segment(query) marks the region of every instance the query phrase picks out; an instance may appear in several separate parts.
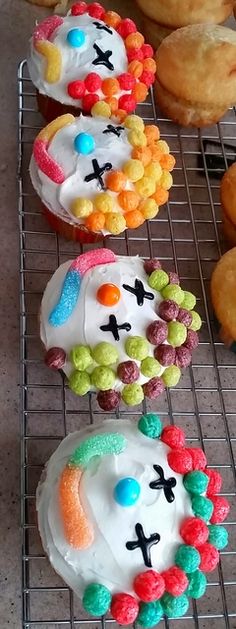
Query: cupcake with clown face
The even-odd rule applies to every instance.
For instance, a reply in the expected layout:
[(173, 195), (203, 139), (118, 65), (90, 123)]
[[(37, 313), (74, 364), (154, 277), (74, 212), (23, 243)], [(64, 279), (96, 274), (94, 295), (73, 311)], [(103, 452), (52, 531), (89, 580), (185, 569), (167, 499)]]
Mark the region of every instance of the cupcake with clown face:
[(146, 100), (149, 86), (154, 82), (156, 67), (151, 46), (145, 43), (143, 35), (139, 33), (132, 19), (123, 19), (114, 11), (106, 11), (97, 1), (88, 5), (84, 2), (76, 2), (66, 17), (50, 16), (35, 27), (30, 44), (30, 52), (28, 58), (28, 65), (31, 78), (37, 89), (39, 109), (48, 121), (70, 110), (75, 114), (82, 110), (87, 115), (95, 103), (103, 102), (107, 113), (116, 112), (120, 119), (135, 109), (137, 103)]

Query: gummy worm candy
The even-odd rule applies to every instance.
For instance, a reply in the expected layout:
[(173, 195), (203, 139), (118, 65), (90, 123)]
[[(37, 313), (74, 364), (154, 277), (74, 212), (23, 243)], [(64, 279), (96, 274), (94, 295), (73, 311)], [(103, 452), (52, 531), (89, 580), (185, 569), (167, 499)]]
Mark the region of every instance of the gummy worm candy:
[(55, 29), (59, 27), (63, 23), (63, 19), (58, 16), (52, 16), (45, 19), (41, 24), (36, 26), (33, 33), (33, 43), (37, 51), (44, 56), (47, 62), (46, 66), (45, 75), (45, 80), (49, 83), (56, 83), (60, 79), (62, 62), (60, 50), (55, 46), (52, 42), (48, 41)]
[(59, 117), (55, 120), (46, 126), (38, 135), (34, 143), (33, 152), (34, 158), (37, 164), (43, 173), (47, 175), (51, 180), (58, 184), (62, 184), (65, 179), (64, 173), (62, 168), (58, 165), (48, 153), (47, 149), (50, 141), (53, 137), (57, 131), (64, 127), (65, 125), (70, 124), (74, 121), (74, 117), (70, 114), (66, 114)]
[(77, 257), (72, 263), (65, 277), (62, 288), (59, 300), (49, 315), (49, 323), (55, 327), (63, 325), (71, 315), (74, 309), (78, 299), (80, 290), (81, 278), (85, 273), (87, 271), (93, 267), (98, 265), (112, 263), (116, 261), (116, 255), (110, 250), (102, 247), (101, 249), (90, 251)]
[(117, 433), (105, 433), (102, 435), (97, 435), (89, 438), (82, 443), (74, 452), (67, 465), (62, 472), (59, 482), (59, 501), (65, 536), (69, 544), (75, 548), (80, 549), (86, 549), (93, 543), (94, 533), (91, 524), (87, 518), (80, 501), (79, 491), (79, 487), (83, 470), (94, 456), (102, 456), (112, 454), (118, 454), (123, 451), (126, 446), (126, 440), (124, 436)]

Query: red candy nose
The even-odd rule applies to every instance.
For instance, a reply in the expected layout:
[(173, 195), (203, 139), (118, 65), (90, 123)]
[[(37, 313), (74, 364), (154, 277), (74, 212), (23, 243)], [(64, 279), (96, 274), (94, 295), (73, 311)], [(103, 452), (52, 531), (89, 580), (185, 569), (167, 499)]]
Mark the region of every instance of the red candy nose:
[(116, 305), (119, 302), (120, 298), (120, 290), (116, 285), (109, 283), (105, 284), (102, 284), (97, 291), (97, 295), (96, 296), (98, 301), (103, 305), (108, 307)]

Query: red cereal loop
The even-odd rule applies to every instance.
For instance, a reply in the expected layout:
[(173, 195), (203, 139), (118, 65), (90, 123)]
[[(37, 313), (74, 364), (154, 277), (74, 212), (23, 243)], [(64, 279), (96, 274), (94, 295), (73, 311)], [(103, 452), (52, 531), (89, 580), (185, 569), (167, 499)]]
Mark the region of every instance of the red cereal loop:
[(89, 93), (83, 97), (82, 103), (82, 107), (85, 113), (90, 113), (91, 110), (94, 104), (99, 101), (99, 97), (97, 94), (93, 94)]
[(216, 494), (220, 493), (222, 486), (222, 478), (219, 472), (215, 470), (211, 469), (207, 469), (203, 472), (208, 476), (209, 480), (209, 483), (208, 483), (206, 495), (210, 497)]
[(119, 99), (119, 109), (123, 109), (126, 110), (127, 113), (131, 113), (135, 109), (136, 105), (136, 102), (132, 95), (127, 95), (123, 94)]
[(180, 528), (180, 534), (186, 544), (196, 547), (203, 544), (207, 541), (209, 535), (209, 531), (207, 526), (205, 522), (201, 518), (193, 517), (187, 517), (183, 522)]
[(205, 468), (207, 464), (207, 462), (205, 454), (201, 448), (187, 448), (187, 450), (190, 454), (192, 458), (193, 470), (204, 470), (205, 472)]
[(179, 596), (184, 593), (188, 586), (189, 581), (184, 571), (180, 569), (180, 568), (176, 566), (172, 566), (167, 570), (162, 573), (163, 578), (165, 583), (165, 588), (166, 592), (167, 592), (173, 596)]
[(101, 88), (102, 80), (100, 76), (96, 73), (92, 72), (88, 74), (84, 80), (85, 87), (88, 92), (95, 92)]
[(213, 504), (213, 512), (212, 516), (210, 520), (211, 524), (217, 524), (221, 523), (226, 519), (230, 509), (230, 506), (228, 500), (222, 496), (211, 496), (211, 500)]
[(213, 571), (216, 567), (219, 561), (219, 551), (211, 544), (207, 542), (202, 545), (203, 546), (198, 547), (198, 550), (200, 554), (201, 558), (201, 562), (199, 568), (201, 571), (205, 572), (209, 572)]
[(155, 79), (155, 75), (153, 72), (146, 70), (144, 70), (140, 78), (141, 83), (142, 82), (148, 87), (154, 83)]
[(137, 595), (141, 601), (146, 602), (150, 602), (159, 599), (163, 594), (165, 590), (165, 583), (163, 578), (160, 574), (153, 570), (146, 570), (148, 571), (139, 574), (135, 577), (133, 585), (134, 590)]
[(137, 600), (132, 596), (128, 594), (124, 593), (119, 593), (112, 596), (111, 609), (111, 615), (119, 624), (126, 625), (133, 623), (138, 615), (139, 607)]
[(69, 95), (71, 98), (76, 99), (81, 99), (83, 96), (85, 92), (85, 86), (84, 81), (80, 80), (75, 80), (77, 81), (70, 82), (67, 87), (67, 91)]
[(179, 448), (184, 447), (185, 443), (185, 436), (184, 432), (180, 427), (176, 426), (172, 426), (168, 425), (168, 426), (164, 427), (161, 434), (161, 440), (171, 448)]
[(183, 474), (185, 474), (191, 471), (192, 471), (192, 460), (191, 456), (187, 451), (186, 449), (182, 448), (183, 449), (179, 449), (173, 450), (167, 454), (168, 463), (171, 468), (178, 473)]
[(94, 2), (87, 6), (87, 11), (90, 16), (97, 19), (102, 19), (105, 14), (105, 10), (99, 3), (95, 2)]
[(82, 2), (78, 2), (73, 5), (72, 4), (71, 11), (71, 15), (74, 16), (80, 15), (84, 14), (87, 10), (87, 5), (86, 3), (81, 1)]
[(131, 73), (123, 73), (117, 77), (119, 82), (120, 88), (123, 90), (132, 90), (135, 84), (136, 83), (135, 78)]
[(142, 61), (143, 59), (143, 53), (141, 49), (135, 48), (129, 48), (127, 52), (127, 56), (129, 63), (133, 61), (133, 60)]
[(154, 51), (151, 45), (146, 43), (144, 43), (141, 48), (143, 54), (143, 58), (153, 57), (154, 53)]
[(119, 23), (116, 30), (123, 39), (125, 39), (128, 35), (137, 31), (137, 28), (133, 20), (132, 20), (128, 18), (124, 18), (126, 19), (122, 19)]

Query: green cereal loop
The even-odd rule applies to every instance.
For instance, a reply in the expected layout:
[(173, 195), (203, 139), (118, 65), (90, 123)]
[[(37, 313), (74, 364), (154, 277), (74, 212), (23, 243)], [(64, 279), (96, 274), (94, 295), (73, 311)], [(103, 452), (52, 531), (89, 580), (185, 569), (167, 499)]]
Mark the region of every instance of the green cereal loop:
[(95, 346), (92, 351), (93, 357), (97, 364), (104, 366), (108, 366), (113, 364), (117, 362), (118, 358), (118, 352), (116, 348), (111, 343), (105, 342), (101, 342)]
[(70, 359), (75, 369), (81, 371), (85, 371), (93, 362), (90, 349), (88, 346), (82, 345), (75, 345), (70, 352)]
[(92, 383), (96, 388), (101, 390), (103, 391), (107, 390), (112, 389), (113, 386), (115, 382), (115, 374), (113, 370), (109, 367), (105, 366), (99, 366), (95, 367), (91, 375), (91, 379)]
[(194, 495), (192, 499), (192, 508), (195, 516), (200, 518), (204, 520), (205, 522), (209, 522), (213, 512), (213, 505), (212, 501), (205, 497), (200, 495)]
[(97, 583), (91, 583), (85, 589), (82, 601), (83, 606), (86, 611), (93, 616), (103, 616), (108, 610), (110, 606), (111, 600), (111, 595), (108, 589), (104, 585)]
[(181, 307), (190, 311), (191, 310), (195, 307), (196, 303), (196, 299), (195, 295), (188, 291), (184, 291), (184, 297), (182, 302), (181, 303)]
[(219, 550), (222, 550), (228, 543), (228, 533), (225, 527), (217, 525), (210, 525), (208, 526), (209, 532), (209, 536), (208, 541)]
[(181, 372), (180, 368), (175, 365), (170, 365), (172, 366), (167, 367), (163, 373), (162, 376), (162, 380), (163, 380), (166, 387), (172, 387), (177, 385), (179, 381), (181, 376)]
[(162, 291), (162, 295), (164, 299), (170, 299), (172, 300), (179, 305), (182, 304), (184, 293), (180, 286), (176, 284), (169, 284), (169, 285), (165, 287)]
[(150, 345), (149, 344), (146, 338), (138, 336), (131, 336), (126, 339), (125, 344), (125, 349), (128, 356), (133, 359), (141, 361), (147, 357), (149, 350)]
[(189, 329), (193, 329), (191, 330), (196, 331), (200, 330), (201, 326), (202, 326), (202, 322), (201, 318), (199, 314), (193, 310), (191, 312), (192, 317), (192, 321), (190, 327), (189, 325)]
[(74, 370), (70, 376), (68, 381), (69, 387), (76, 395), (82, 396), (86, 394), (87, 394), (90, 389), (91, 382), (90, 381), (90, 376), (84, 371), (78, 371)]
[(194, 494), (200, 494), (205, 493), (208, 485), (209, 480), (208, 476), (205, 473), (201, 471), (196, 470), (191, 472), (190, 472), (184, 476), (183, 482), (186, 490), (191, 493)]
[(139, 613), (136, 621), (140, 626), (145, 628), (149, 628), (153, 627), (158, 624), (161, 619), (163, 615), (163, 610), (161, 605), (159, 601), (156, 601), (148, 603), (140, 603)]
[(139, 404), (143, 401), (144, 397), (144, 395), (143, 390), (141, 385), (137, 383), (132, 383), (124, 386), (121, 394), (122, 398), (123, 401), (129, 406), (134, 406)]
[(167, 339), (170, 345), (172, 345), (175, 349), (175, 347), (179, 347), (185, 342), (187, 335), (187, 330), (183, 323), (176, 321), (172, 321), (168, 323), (168, 335)]
[(159, 416), (153, 413), (145, 413), (147, 414), (141, 416), (138, 423), (138, 428), (140, 432), (141, 432), (146, 436), (152, 439), (155, 439), (159, 437), (161, 433), (163, 428), (162, 423)]
[(90, 437), (81, 443), (75, 450), (68, 462), (69, 466), (81, 467), (86, 468), (92, 458), (96, 456), (102, 456), (114, 454), (118, 455), (119, 454), (124, 451), (127, 442), (125, 437), (121, 434), (117, 433), (106, 433), (102, 434), (98, 434)]
[(160, 270), (154, 270), (150, 275), (148, 279), (148, 283), (150, 287), (157, 291), (162, 291), (162, 289), (166, 287), (169, 283), (169, 277), (167, 273), (163, 270), (158, 269)]
[(192, 546), (183, 544), (179, 546), (175, 556), (175, 561), (176, 565), (182, 569), (187, 573), (191, 573), (197, 570), (201, 560), (200, 555), (197, 549)]
[(154, 377), (159, 376), (162, 370), (162, 367), (158, 361), (154, 358), (150, 356), (148, 356), (142, 360), (140, 368), (142, 374), (146, 377), (150, 378)]
[(180, 595), (182, 596), (175, 597), (168, 593), (165, 593), (161, 599), (161, 605), (163, 606), (163, 610), (164, 614), (168, 617), (176, 618), (181, 617), (187, 612), (189, 605), (188, 597), (184, 594)]
[(186, 594), (192, 598), (197, 599), (204, 595), (206, 588), (207, 584), (207, 580), (205, 574), (199, 570), (197, 570), (191, 574), (187, 574), (187, 577), (189, 581), (189, 583), (188, 587), (186, 591)]

